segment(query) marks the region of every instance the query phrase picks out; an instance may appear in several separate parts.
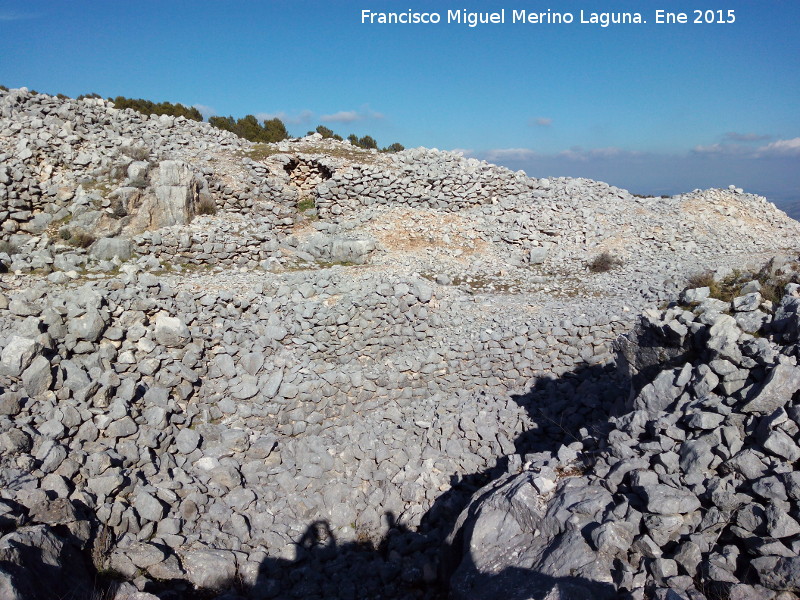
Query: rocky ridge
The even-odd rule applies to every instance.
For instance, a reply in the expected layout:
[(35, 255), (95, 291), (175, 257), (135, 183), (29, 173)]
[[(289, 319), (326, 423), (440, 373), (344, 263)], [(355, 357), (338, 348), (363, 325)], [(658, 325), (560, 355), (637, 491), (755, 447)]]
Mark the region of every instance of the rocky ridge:
[[(29, 575), (37, 563), (62, 565), (74, 547), (94, 556), (94, 565), (75, 566), (69, 593), (85, 592), (91, 568), (111, 569), (129, 580), (116, 595), (178, 597), (199, 588), (248, 597), (437, 597), (440, 570), (450, 574), (454, 595), (493, 594), (497, 572), (537, 566), (525, 560), (562, 544), (581, 549), (564, 559), (582, 578), (636, 594), (658, 586), (693, 595), (691, 562), (679, 562), (677, 546), (692, 541), (699, 549), (697, 569), (719, 562), (700, 513), (741, 509), (717, 505), (706, 490), (721, 464), (741, 450), (706, 438), (697, 420), (728, 418), (791, 351), (778, 329), (764, 347), (749, 338), (785, 318), (792, 301), (785, 299), (776, 312), (751, 295), (724, 308), (707, 299), (697, 313), (675, 309), (666, 317), (649, 316), (691, 365), (673, 398), (676, 375), (656, 377), (657, 393), (646, 387), (624, 406), (626, 381), (652, 377), (652, 368), (618, 374), (613, 341), (633, 327), (639, 310), (676, 299), (688, 275), (712, 268), (722, 275), (795, 246), (799, 226), (763, 199), (735, 189), (698, 191), (668, 199), (644, 199), (599, 182), (577, 179), (536, 179), (454, 154), (421, 148), (385, 156), (313, 137), (269, 146), (254, 145), (200, 123), (115, 110), (101, 100), (68, 101), (16, 90), (0, 94), (0, 195), (6, 274), (0, 299), (0, 438), (1, 586), (7, 597), (44, 598), (51, 592)], [(451, 536), (452, 551), (440, 560), (439, 549), (472, 491), (500, 474), (486, 508), (467, 510), (547, 527), (540, 539), (494, 540), (495, 546), (522, 549), (514, 560), (504, 553), (472, 552), (472, 571), (457, 549), (485, 545), (465, 534), (466, 515)], [(614, 461), (636, 454), (637, 466), (669, 450), (677, 455), (654, 480), (638, 473), (607, 487)], [(648, 499), (666, 485), (689, 495), (676, 513), (646, 512)], [(722, 453), (707, 464), (682, 463), (681, 443), (694, 437)], [(749, 538), (774, 534), (756, 527), (747, 535), (726, 528), (722, 540), (741, 554), (760, 547)], [(753, 585), (735, 559), (702, 581)], [(613, 252), (624, 264), (610, 273), (590, 273), (585, 265), (603, 251)], [(752, 422), (738, 434), (746, 447), (770, 457), (769, 434), (752, 437)], [(574, 493), (598, 496), (564, 535)], [(706, 360), (718, 337), (753, 352)], [(742, 474), (723, 485), (766, 504)], [(759, 552), (766, 560), (794, 550), (790, 541)], [(699, 403), (718, 417), (680, 417)], [(583, 477), (566, 476), (590, 449), (596, 458), (580, 467)], [(628, 535), (635, 546), (616, 548), (605, 537)], [(798, 516), (789, 496), (778, 506), (791, 520)], [(796, 432), (785, 419), (770, 426), (791, 438)], [(768, 459), (760, 477), (784, 477)], [(674, 421), (668, 433), (655, 435), (661, 420)], [(590, 537), (592, 522), (612, 533)], [(563, 577), (538, 564), (543, 579)], [(792, 393), (782, 390), (787, 415)]]
[(728, 302), (708, 297), (709, 288), (685, 291), (681, 304), (665, 311), (647, 310), (632, 333), (620, 338), (617, 348), (631, 393), (608, 422), (556, 451), (525, 455), (526, 463), (479, 491), (461, 516), (450, 538), (459, 563), (450, 579), (454, 598), (539, 598), (556, 592), (567, 598), (793, 598), (800, 589), (798, 542), (800, 533), (796, 461), (800, 458), (798, 336), (798, 284), (789, 284), (778, 306), (762, 302), (757, 280), (744, 285), (740, 295)]

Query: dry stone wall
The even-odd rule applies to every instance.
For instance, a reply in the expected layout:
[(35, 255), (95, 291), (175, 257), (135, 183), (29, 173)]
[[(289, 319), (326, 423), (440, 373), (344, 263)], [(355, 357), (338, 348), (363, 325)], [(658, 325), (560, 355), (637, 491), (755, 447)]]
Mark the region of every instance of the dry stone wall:
[[(731, 303), (709, 299), (710, 289), (689, 291), (665, 313), (651, 311), (623, 354), (632, 371), (620, 370), (613, 348), (643, 308), (674, 302), (688, 275), (714, 268), (718, 278), (763, 254), (795, 246), (800, 227), (763, 199), (738, 189), (697, 191), (672, 198), (638, 198), (605, 183), (569, 178), (536, 179), (453, 153), (415, 148), (392, 156), (313, 137), (270, 146), (252, 145), (200, 123), (114, 110), (103, 101), (69, 101), (17, 90), (0, 93), (0, 263), (9, 271), (0, 278), (0, 589), (37, 600), (64, 583), (41, 575), (40, 563), (70, 566), (72, 590), (90, 589), (92, 573), (111, 569), (129, 580), (108, 597), (169, 598), (439, 598), (438, 573), (449, 573), (454, 597), (542, 596), (703, 598), (702, 583), (715, 593), (775, 599), (795, 576), (799, 518), (791, 471), (799, 443), (795, 396), (798, 290), (790, 285), (778, 306), (765, 302), (755, 281)], [(606, 249), (625, 261), (608, 273), (592, 273), (586, 263)], [(774, 259), (768, 273), (790, 275), (791, 260)], [(72, 569), (65, 555), (96, 560)], [(453, 553), (439, 554), (448, 532)], [(101, 238), (80, 248), (90, 233)]]

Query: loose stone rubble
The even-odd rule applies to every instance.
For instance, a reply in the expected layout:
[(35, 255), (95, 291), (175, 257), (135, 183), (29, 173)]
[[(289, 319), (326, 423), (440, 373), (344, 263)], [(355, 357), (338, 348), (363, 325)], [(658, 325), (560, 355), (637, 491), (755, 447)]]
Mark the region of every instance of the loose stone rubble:
[[(764, 199), (734, 189), (698, 191), (669, 199), (638, 198), (606, 184), (582, 179), (536, 179), (456, 154), (421, 148), (388, 156), (317, 137), (257, 146), (203, 123), (116, 110), (103, 100), (64, 100), (23, 90), (0, 92), (0, 260), (7, 271), (0, 285), (0, 598), (84, 597), (99, 590), (114, 598), (228, 598), (439, 598), (449, 586), (453, 597), (631, 596), (699, 598), (723, 587), (730, 596), (775, 598), (778, 590), (796, 591), (799, 514), (791, 476), (800, 451), (793, 395), (800, 387), (795, 360), (800, 327), (796, 286), (775, 307), (764, 302), (756, 281), (729, 304), (709, 297), (710, 290), (690, 290), (665, 314), (653, 310), (677, 299), (689, 275), (714, 269), (719, 277), (774, 257), (772, 271), (790, 270), (800, 227)], [(623, 261), (608, 273), (592, 273), (586, 265), (604, 251)], [(97, 570), (125, 579), (111, 591)]]
[[(763, 302), (758, 291), (744, 294), (727, 303), (711, 298), (662, 311), (647, 310), (634, 331), (620, 339), (618, 348), (632, 393), (612, 418), (591, 435), (583, 434), (558, 451), (524, 455), (525, 464), (480, 490), (462, 514), (450, 538), (457, 565), (451, 579), (453, 598), (539, 597), (660, 598), (793, 598), (800, 589), (800, 500), (796, 462), (800, 456), (800, 366), (796, 365), (800, 350), (800, 285), (789, 284), (779, 305)], [(707, 297), (707, 290), (687, 290), (682, 299)]]

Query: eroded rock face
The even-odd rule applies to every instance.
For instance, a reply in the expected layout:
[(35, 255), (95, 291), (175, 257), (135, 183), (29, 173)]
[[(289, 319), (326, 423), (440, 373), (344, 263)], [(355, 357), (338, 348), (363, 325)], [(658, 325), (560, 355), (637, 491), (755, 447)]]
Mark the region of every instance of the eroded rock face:
[(0, 596), (5, 599), (14, 600), (50, 600), (54, 598), (88, 598), (97, 589), (94, 578), (84, 560), (79, 546), (56, 535), (50, 526), (45, 525), (25, 526), (0, 538)]
[(175, 225), (185, 225), (190, 222), (196, 213), (197, 207), (205, 197), (210, 199), (206, 181), (195, 173), (187, 163), (173, 160), (164, 160), (159, 163), (158, 170), (151, 175), (153, 192), (136, 199), (138, 206), (129, 205), (129, 210), (133, 216), (127, 228), (128, 232), (133, 233)]

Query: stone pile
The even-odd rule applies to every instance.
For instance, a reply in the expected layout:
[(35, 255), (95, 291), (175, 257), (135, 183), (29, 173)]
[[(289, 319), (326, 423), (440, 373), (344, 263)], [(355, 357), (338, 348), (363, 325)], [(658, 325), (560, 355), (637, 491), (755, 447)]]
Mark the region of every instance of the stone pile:
[[(763, 199), (735, 189), (698, 191), (669, 199), (635, 198), (623, 189), (584, 179), (535, 179), (453, 153), (419, 149), (388, 155), (314, 137), (256, 146), (201, 123), (115, 110), (102, 100), (65, 100), (14, 89), (0, 94), (0, 262), (9, 273), (0, 281), (0, 597), (41, 600), (77, 594), (144, 600), (197, 597), (440, 598), (439, 571), (451, 573), (454, 596), (495, 597), (507, 581), (583, 598), (594, 585), (598, 594), (698, 594), (729, 584), (734, 596), (779, 589), (766, 573), (789, 573), (797, 543), (791, 520), (800, 519), (782, 457), (798, 444), (795, 409), (787, 399), (764, 414), (744, 410), (754, 398), (787, 395), (769, 382), (793, 378), (797, 339), (794, 287), (777, 308), (764, 301), (754, 282), (731, 305), (709, 298), (710, 290), (691, 290), (666, 314), (651, 312), (616, 361), (613, 345), (643, 310), (675, 301), (688, 276), (710, 269), (720, 276), (795, 245), (800, 226)], [(119, 573), (127, 582), (116, 590), (95, 589), (97, 570)], [(623, 262), (608, 273), (594, 272), (587, 265), (605, 250)], [(458, 524), (452, 526), (473, 493), (489, 481)], [(761, 561), (750, 575), (743, 566), (749, 551)], [(453, 551), (440, 560), (439, 549), (450, 532)], [(739, 501), (762, 507), (745, 515)], [(55, 564), (73, 576), (59, 579)]]
[[(12, 271), (79, 271), (102, 259), (78, 250), (96, 238), (135, 235), (144, 230), (189, 223), (197, 213), (238, 212), (253, 220), (254, 237), (261, 237), (266, 247), (250, 253), (247, 262), (262, 263), (282, 239), (262, 234), (268, 229), (289, 234), (305, 220), (298, 207), (314, 207), (307, 215), (337, 229), (347, 239), (374, 239), (377, 231), (400, 210), (433, 211), (440, 215), (458, 215), (460, 232), (469, 232), (470, 242), (455, 253), (486, 245), (513, 266), (541, 265), (550, 270), (582, 273), (586, 263), (603, 251), (613, 252), (628, 264), (695, 263), (728, 254), (752, 253), (790, 246), (798, 226), (765, 200), (736, 190), (708, 190), (671, 198), (643, 199), (604, 183), (581, 179), (536, 179), (454, 153), (416, 148), (391, 155), (363, 151), (317, 136), (271, 146), (254, 145), (203, 123), (168, 117), (147, 117), (130, 110), (119, 111), (98, 99), (75, 101), (31, 94), (23, 89), (0, 93), (0, 213), (3, 217), (0, 235), (7, 243), (0, 261)], [(156, 258), (170, 259), (177, 254), (154, 243)], [(329, 252), (315, 253), (300, 249), (320, 261), (338, 262)], [(147, 238), (135, 242), (141, 252), (150, 252)], [(240, 242), (236, 237), (214, 241), (227, 246)], [(192, 264), (208, 252), (191, 251)], [(418, 270), (427, 270), (431, 265), (420, 264)], [(73, 255), (57, 261), (57, 254)], [(226, 259), (215, 257), (212, 266)]]
[[(265, 555), (291, 560), (310, 518), (325, 519), (337, 540), (380, 537), (386, 513), (414, 528), (454, 476), (490, 468), (498, 457), (515, 451), (513, 441), (532, 425), (523, 408), (503, 395), (503, 390), (526, 388), (541, 375), (586, 361), (597, 366), (608, 362), (610, 344), (623, 323), (584, 324), (570, 332), (548, 325), (494, 329), (463, 319), (470, 307), (435, 303), (437, 286), (420, 279), (402, 282), (366, 274), (356, 283), (343, 273), (278, 280), (239, 293), (177, 290), (157, 277), (123, 265), (127, 275), (61, 293), (39, 285), (4, 297), (1, 361), (4, 393), (2, 498), (26, 508), (31, 525), (42, 524), (30, 515), (34, 507), (56, 501), (90, 509), (94, 524), (116, 542), (107, 566), (133, 579), (143, 569), (152, 580), (185, 579), (200, 587), (218, 587), (231, 572), (252, 584)], [(429, 543), (428, 554), (408, 556), (409, 565), (423, 561), (427, 573), (436, 572), (436, 555)], [(576, 423), (588, 418), (574, 407), (569, 417)], [(481, 397), (490, 388), (498, 395)]]
[(2, 230), (5, 235), (21, 231), (34, 234), (41, 233), (50, 223), (64, 218), (63, 210), (75, 194), (78, 184), (103, 183), (106, 177), (124, 177), (126, 169), (137, 160), (158, 162), (165, 156), (182, 160), (194, 160), (222, 147), (233, 149), (246, 147), (247, 143), (230, 133), (214, 128), (208, 124), (166, 116), (144, 116), (130, 109), (120, 111), (112, 108), (112, 104), (102, 99), (64, 100), (43, 94), (33, 94), (24, 89), (0, 92), (0, 172), (0, 198), (11, 210), (4, 214)]
[(789, 284), (779, 305), (764, 301), (754, 280), (730, 303), (709, 297), (709, 288), (687, 290), (682, 299), (691, 305), (646, 313), (633, 333), (621, 339), (619, 346), (631, 392), (600, 434), (587, 436), (553, 452), (526, 455), (520, 473), (512, 472), (478, 492), (451, 535), (456, 565), (451, 583), (454, 598), (539, 597), (557, 592), (561, 598), (795, 598), (783, 592), (800, 592), (800, 474), (794, 465), (800, 456), (800, 368), (797, 364), (800, 334), (800, 285)]

